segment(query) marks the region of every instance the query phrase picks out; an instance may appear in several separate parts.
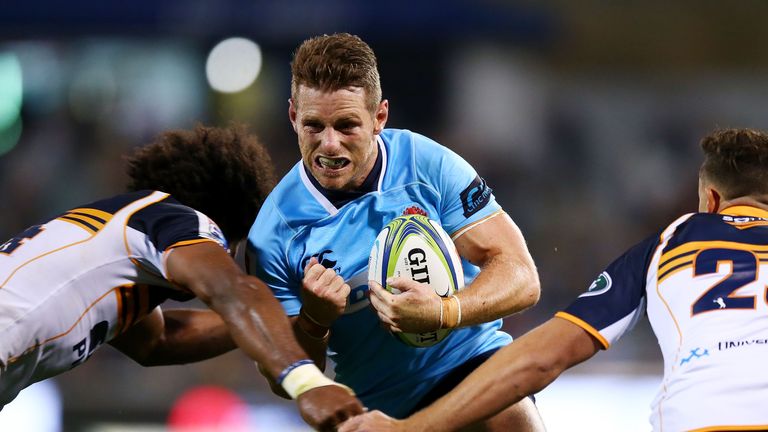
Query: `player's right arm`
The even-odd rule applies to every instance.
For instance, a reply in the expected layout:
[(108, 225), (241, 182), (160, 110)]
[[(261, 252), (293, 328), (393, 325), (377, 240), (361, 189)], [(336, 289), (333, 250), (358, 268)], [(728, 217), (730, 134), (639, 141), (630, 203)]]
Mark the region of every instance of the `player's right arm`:
[[(194, 294), (220, 316), (233, 340), (239, 347), (276, 381), (292, 365), (308, 357), (297, 343), (287, 316), (267, 286), (260, 279), (245, 274), (220, 245), (212, 242), (203, 242), (174, 248), (166, 258), (166, 273), (170, 280)], [(298, 401), (302, 415), (309, 424), (321, 430), (330, 430), (335, 424), (362, 411), (362, 405), (346, 389), (329, 381), (323, 381), (321, 371), (315, 370), (312, 382), (302, 387), (302, 392), (294, 396)]]
[(403, 420), (391, 419), (377, 410), (351, 419), (340, 427), (339, 432), (374, 431), (404, 432), (409, 431), (457, 431), (467, 426), (491, 417), (531, 394), (538, 392), (552, 382), (565, 370), (590, 358), (602, 348), (601, 344), (584, 329), (566, 320), (555, 317), (519, 338), (493, 355), (450, 392), (430, 406)]

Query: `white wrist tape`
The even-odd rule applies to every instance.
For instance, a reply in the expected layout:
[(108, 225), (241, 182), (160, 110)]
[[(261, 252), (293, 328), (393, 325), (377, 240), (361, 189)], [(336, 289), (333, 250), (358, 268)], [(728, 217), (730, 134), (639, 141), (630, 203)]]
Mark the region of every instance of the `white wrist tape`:
[(334, 381), (326, 376), (313, 364), (304, 364), (294, 368), (283, 378), (281, 385), (291, 398), (295, 399), (302, 394), (317, 387), (332, 385), (340, 386), (346, 389), (353, 395), (355, 394), (350, 388)]

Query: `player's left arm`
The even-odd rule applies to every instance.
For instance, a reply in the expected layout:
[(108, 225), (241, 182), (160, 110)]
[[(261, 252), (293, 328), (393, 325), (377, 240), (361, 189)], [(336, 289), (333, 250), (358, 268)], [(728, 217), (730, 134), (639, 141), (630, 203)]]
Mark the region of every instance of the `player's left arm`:
[(179, 309), (163, 310), (158, 306), (149, 314), (109, 343), (142, 366), (153, 366), (190, 363), (215, 357), (236, 348), (224, 322), (218, 314), (210, 310), (200, 309)]
[(461, 326), (467, 326), (486, 322), (524, 310), (536, 304), (540, 295), (540, 283), (536, 267), (520, 230), (506, 213), (500, 211), (470, 228), (453, 240), (460, 255), (472, 263), (480, 267), (481, 271), (470, 285), (456, 294), (461, 304)]

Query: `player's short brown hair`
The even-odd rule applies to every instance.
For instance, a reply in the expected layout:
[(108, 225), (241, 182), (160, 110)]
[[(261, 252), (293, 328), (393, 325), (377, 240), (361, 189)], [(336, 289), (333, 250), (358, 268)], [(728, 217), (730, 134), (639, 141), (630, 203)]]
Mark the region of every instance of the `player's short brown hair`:
[(768, 194), (768, 133), (752, 129), (723, 129), (716, 131), (702, 139), (701, 144), (705, 157), (700, 173), (702, 177), (719, 187), (724, 199), (728, 200), (740, 197)]
[(306, 40), (299, 46), (294, 55), (291, 65), (292, 72), (291, 95), (294, 103), (298, 103), (296, 97), (300, 85), (324, 91), (334, 91), (350, 87), (359, 87), (364, 89), (366, 97), (366, 104), (369, 111), (375, 112), (382, 98), (382, 94), (376, 57), (370, 46), (357, 36), (346, 33), (318, 36)]
[(180, 202), (205, 214), (218, 224), (229, 242), (235, 242), (245, 238), (264, 200), (275, 184), (273, 164), (266, 149), (254, 135), (250, 135), (244, 125), (235, 125), (225, 128), (208, 127), (199, 124), (192, 130), (173, 130), (160, 133), (151, 144), (138, 148), (126, 157), (129, 180), (128, 190), (159, 190), (170, 194)]

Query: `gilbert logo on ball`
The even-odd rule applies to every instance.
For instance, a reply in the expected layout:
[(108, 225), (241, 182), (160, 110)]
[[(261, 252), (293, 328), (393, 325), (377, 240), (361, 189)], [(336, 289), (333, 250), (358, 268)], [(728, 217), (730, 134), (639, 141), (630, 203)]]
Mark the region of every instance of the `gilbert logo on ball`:
[[(395, 218), (382, 229), (374, 242), (369, 258), (368, 278), (378, 282), (389, 291), (395, 294), (399, 294), (398, 290), (386, 284), (387, 277), (409, 277), (415, 281), (429, 285), (440, 297), (447, 297), (464, 287), (464, 277), (460, 258), (450, 237), (437, 222), (418, 214), (410, 214)], [(431, 346), (443, 340), (451, 333), (451, 329), (441, 329), (434, 331), (416, 334), (410, 333), (396, 333), (397, 338), (412, 347), (426, 347)]]

